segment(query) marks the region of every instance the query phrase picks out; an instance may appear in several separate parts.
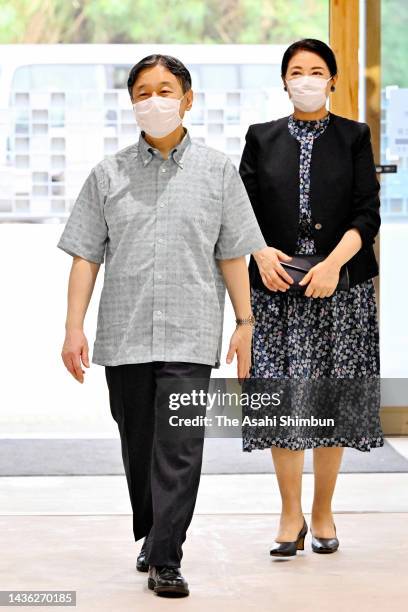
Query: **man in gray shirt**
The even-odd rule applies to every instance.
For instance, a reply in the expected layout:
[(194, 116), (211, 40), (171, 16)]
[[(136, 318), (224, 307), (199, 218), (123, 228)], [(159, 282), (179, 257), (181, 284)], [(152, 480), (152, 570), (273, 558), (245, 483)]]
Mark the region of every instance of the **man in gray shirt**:
[[(169, 433), (169, 394), (208, 389), (211, 367), (220, 367), (225, 291), (227, 287), (238, 323), (230, 341), (227, 364), (237, 355), (237, 376), (241, 381), (249, 375), (253, 318), (251, 312), (249, 282), (245, 255), (263, 250), (266, 246), (238, 171), (228, 156), (191, 138), (182, 121), (185, 111), (191, 109), (193, 98), (190, 72), (177, 58), (163, 55), (151, 55), (138, 62), (129, 73), (128, 88), (137, 122), (141, 130), (138, 142), (102, 160), (92, 169), (81, 190), (57, 246), (74, 257), (69, 281), (66, 332), (62, 355), (65, 366), (80, 383), (84, 380), (82, 365), (89, 367), (88, 344), (83, 331), (83, 324), (100, 264), (106, 262), (92, 362), (105, 366), (111, 411), (120, 433), (124, 466), (133, 510), (134, 540), (145, 538), (136, 566), (139, 571), (149, 571), (148, 587), (161, 595), (189, 595), (188, 585), (180, 572), (182, 547), (193, 513), (200, 478), (204, 432), (178, 436)], [(196, 416), (205, 416), (206, 406), (194, 407)]]

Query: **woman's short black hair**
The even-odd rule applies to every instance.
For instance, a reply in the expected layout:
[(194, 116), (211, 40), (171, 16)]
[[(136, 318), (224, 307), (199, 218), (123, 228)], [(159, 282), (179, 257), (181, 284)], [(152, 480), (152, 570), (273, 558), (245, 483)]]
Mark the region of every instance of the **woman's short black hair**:
[(285, 78), (289, 62), (296, 53), (303, 50), (312, 52), (320, 56), (324, 60), (328, 67), (331, 76), (335, 76), (337, 73), (337, 65), (335, 55), (331, 48), (325, 43), (317, 39), (302, 39), (291, 44), (286, 50), (283, 56), (281, 66), (281, 76)]
[(132, 98), (132, 89), (141, 71), (147, 68), (151, 68), (157, 65), (162, 65), (175, 75), (181, 84), (183, 93), (191, 89), (191, 84), (192, 84), (190, 72), (180, 60), (170, 55), (153, 54), (143, 58), (130, 69), (127, 85), (130, 97)]

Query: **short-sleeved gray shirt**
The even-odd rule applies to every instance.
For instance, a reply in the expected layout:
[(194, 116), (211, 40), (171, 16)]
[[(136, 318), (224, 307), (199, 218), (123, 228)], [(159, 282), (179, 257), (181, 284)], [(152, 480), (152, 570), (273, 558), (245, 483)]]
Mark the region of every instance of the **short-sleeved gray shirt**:
[(141, 131), (137, 142), (104, 159), (92, 168), (77, 198), (57, 246), (71, 255), (77, 255), (92, 262), (105, 263), (104, 281), (99, 305), (96, 336), (91, 362), (102, 365), (113, 365), (159, 361), (186, 361), (220, 366), (225, 295), (225, 285), (216, 260), (243, 256), (266, 246), (240, 175), (228, 156), (191, 138), (185, 127), (183, 140), (170, 152), (168, 159), (164, 159), (159, 150), (150, 147)]

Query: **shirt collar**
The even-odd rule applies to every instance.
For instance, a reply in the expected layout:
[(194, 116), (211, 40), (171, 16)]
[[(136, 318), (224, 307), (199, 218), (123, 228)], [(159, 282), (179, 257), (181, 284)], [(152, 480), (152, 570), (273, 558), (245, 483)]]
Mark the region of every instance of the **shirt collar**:
[[(145, 132), (141, 130), (138, 143), (138, 149), (142, 159), (143, 163), (145, 166), (152, 160), (155, 155), (161, 156), (160, 150), (151, 146), (144, 138)], [(183, 126), (184, 131), (184, 135), (180, 143), (175, 146), (169, 153), (169, 158), (171, 157), (175, 163), (177, 163), (180, 168), (183, 168), (182, 157), (186, 149), (191, 142), (191, 138), (188, 129)]]

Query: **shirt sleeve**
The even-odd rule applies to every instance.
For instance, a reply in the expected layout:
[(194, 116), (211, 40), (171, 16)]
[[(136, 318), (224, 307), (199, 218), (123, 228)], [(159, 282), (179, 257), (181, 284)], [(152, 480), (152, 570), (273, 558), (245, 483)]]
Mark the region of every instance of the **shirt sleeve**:
[(108, 236), (108, 230), (103, 211), (103, 206), (105, 198), (104, 182), (100, 171), (96, 165), (86, 179), (76, 200), (58, 243), (57, 247), (74, 256), (78, 256), (95, 263), (104, 263), (105, 246)]
[(215, 248), (215, 258), (220, 259), (230, 259), (250, 254), (267, 246), (256, 218), (244, 184), (237, 169), (228, 157), (224, 166), (222, 204), (222, 218), (220, 231)]

